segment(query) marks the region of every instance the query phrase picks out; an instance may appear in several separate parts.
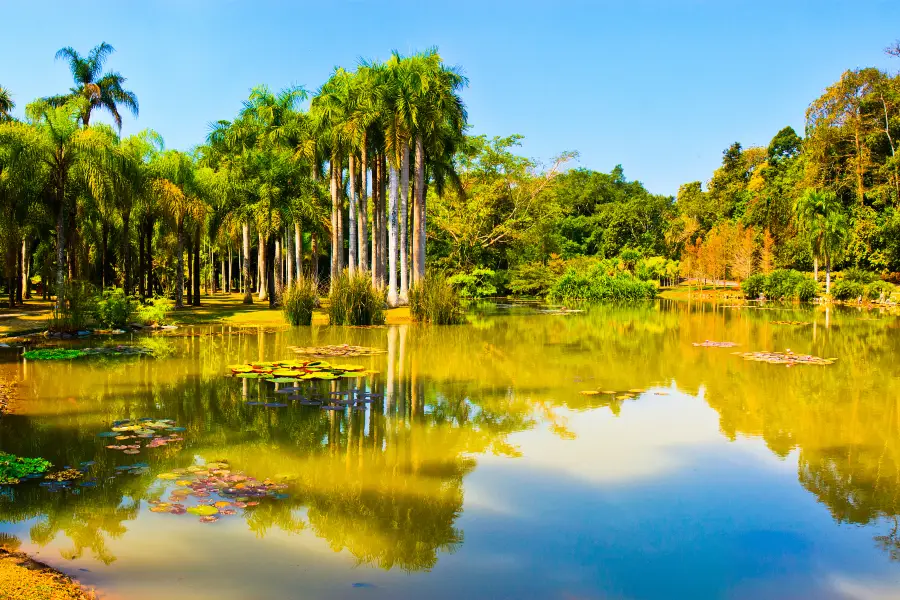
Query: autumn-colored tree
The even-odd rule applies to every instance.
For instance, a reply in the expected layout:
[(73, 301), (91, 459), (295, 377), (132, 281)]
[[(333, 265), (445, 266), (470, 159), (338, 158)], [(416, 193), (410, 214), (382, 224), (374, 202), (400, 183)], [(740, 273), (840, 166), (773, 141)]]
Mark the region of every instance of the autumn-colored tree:
[(732, 252), (730, 264), (731, 273), (733, 277), (740, 281), (746, 278), (754, 272), (756, 263), (757, 247), (755, 240), (755, 233), (753, 227), (746, 227), (738, 225), (732, 229), (734, 236), (732, 243)]
[(774, 240), (768, 228), (766, 228), (763, 233), (762, 244), (760, 250), (760, 269), (763, 274), (768, 275), (773, 271), (774, 266)]

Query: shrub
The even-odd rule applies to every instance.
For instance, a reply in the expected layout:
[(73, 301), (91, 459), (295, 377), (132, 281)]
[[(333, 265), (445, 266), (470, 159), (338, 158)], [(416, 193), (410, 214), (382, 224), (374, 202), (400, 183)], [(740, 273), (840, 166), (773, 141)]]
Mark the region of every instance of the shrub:
[(466, 321), (458, 292), (442, 274), (433, 273), (426, 276), (423, 281), (416, 283), (409, 291), (410, 305), (410, 311), (414, 321), (443, 325), (461, 324)]
[(811, 277), (803, 276), (803, 278), (796, 284), (794, 292), (797, 299), (803, 302), (812, 302), (818, 295), (818, 285)]
[(139, 306), (136, 312), (136, 320), (143, 325), (166, 325), (169, 321), (168, 317), (174, 309), (174, 303), (166, 298), (157, 297), (152, 299), (148, 299), (143, 305)]
[(95, 316), (98, 323), (103, 327), (108, 329), (124, 327), (129, 323), (135, 311), (135, 307), (132, 298), (126, 295), (123, 289), (119, 288), (113, 288), (115, 289), (105, 290), (97, 301)]
[(864, 296), (867, 300), (874, 302), (883, 302), (889, 299), (894, 290), (894, 286), (887, 282), (883, 281), (876, 281), (865, 287)]
[(767, 277), (764, 291), (767, 298), (773, 300), (792, 299), (796, 297), (796, 290), (797, 286), (804, 278), (803, 274), (795, 270), (781, 269), (774, 271)]
[(494, 283), (495, 274), (493, 270), (484, 268), (479, 268), (467, 273), (459, 273), (450, 277), (448, 281), (459, 291), (460, 296), (467, 298), (481, 298), (493, 296), (497, 295), (497, 289)]
[(331, 325), (352, 325), (356, 326), (383, 325), (386, 317), (385, 312), (386, 299), (384, 290), (379, 290), (372, 285), (370, 274), (364, 271), (358, 271), (351, 275), (345, 270), (333, 280), (327, 311)]
[(767, 284), (767, 279), (765, 275), (761, 274), (753, 274), (746, 278), (740, 285), (746, 299), (754, 300), (759, 298), (765, 291)]
[(317, 303), (318, 297), (318, 285), (316, 280), (311, 277), (301, 276), (282, 292), (282, 309), (289, 322), (294, 326), (307, 326), (311, 325), (313, 311)]
[(58, 297), (51, 316), (50, 325), (51, 330), (61, 332), (72, 332), (84, 329), (90, 318), (96, 314), (96, 296), (94, 288), (88, 282), (80, 281), (68, 281), (58, 293)]
[(848, 281), (859, 283), (864, 285), (872, 283), (880, 279), (876, 273), (868, 272), (857, 267), (851, 267), (846, 269), (842, 273), (842, 279)]
[(598, 267), (589, 273), (579, 272), (573, 269), (568, 270), (552, 287), (548, 297), (555, 301), (561, 301), (582, 300), (590, 302), (598, 302), (614, 300), (622, 300), (629, 301), (654, 298), (658, 290), (656, 283), (649, 281), (641, 281), (625, 271), (612, 276), (605, 273)]
[(548, 265), (541, 263), (530, 263), (521, 265), (513, 272), (509, 284), (509, 288), (512, 293), (519, 296), (544, 296), (553, 284), (556, 278), (556, 276)]
[(858, 282), (845, 279), (836, 281), (833, 285), (831, 291), (834, 299), (842, 301), (855, 300), (863, 296), (864, 290), (864, 285)]

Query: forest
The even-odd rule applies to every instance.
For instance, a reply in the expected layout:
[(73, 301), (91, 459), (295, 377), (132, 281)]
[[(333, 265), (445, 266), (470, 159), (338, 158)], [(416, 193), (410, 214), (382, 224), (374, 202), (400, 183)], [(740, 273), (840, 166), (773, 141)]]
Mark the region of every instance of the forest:
[[(575, 166), (578, 152), (564, 152), (546, 164), (520, 155), (521, 135), (489, 137), (471, 131), (461, 92), (469, 84), (461, 68), (448, 66), (435, 48), (406, 57), (394, 52), (385, 62), (362, 61), (351, 70), (338, 67), (319, 89), (254, 87), (236, 112), (210, 124), (207, 138), (188, 152), (169, 149), (153, 128), (125, 138), (120, 135), (123, 113), (139, 114), (139, 102), (123, 75), (106, 68), (115, 50), (103, 42), (84, 55), (66, 46), (55, 55), (70, 67), (74, 87), (61, 94), (33, 100), (17, 119), (13, 91), (0, 86), (0, 230), (8, 303), (11, 308), (35, 294), (48, 298), (75, 282), (88, 282), (100, 290), (116, 287), (142, 298), (169, 297), (177, 307), (200, 304), (201, 293), (242, 292), (245, 302), (266, 301), (275, 306), (290, 283), (308, 275), (325, 286), (343, 271), (370, 274), (373, 286), (385, 290), (388, 306), (407, 303), (411, 287), (431, 272), (442, 272), (464, 297), (514, 295), (593, 299), (654, 296), (658, 287), (685, 281), (750, 281), (748, 296), (771, 295), (776, 286), (752, 279), (796, 270), (814, 275), (812, 295), (831, 294), (832, 272), (841, 270), (863, 284), (896, 280), (900, 265), (900, 157), (900, 76), (871, 67), (846, 71), (806, 108), (803, 135), (788, 126), (775, 133), (767, 147), (729, 146), (708, 182), (685, 182), (674, 197), (652, 193), (617, 165), (607, 173)], [(91, 119), (98, 112), (112, 117), (112, 126)], [(900, 57), (897, 45), (886, 52)]]

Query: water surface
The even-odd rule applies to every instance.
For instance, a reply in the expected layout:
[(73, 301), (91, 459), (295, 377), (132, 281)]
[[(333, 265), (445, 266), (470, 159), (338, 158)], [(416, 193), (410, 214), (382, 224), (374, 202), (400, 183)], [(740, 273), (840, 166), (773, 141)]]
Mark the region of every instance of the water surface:
[[(900, 334), (896, 317), (854, 310), (733, 308), (660, 302), (636, 307), (604, 307), (569, 315), (543, 314), (532, 308), (482, 308), (469, 326), (259, 330), (218, 327), (177, 330), (168, 358), (22, 363), (7, 355), (2, 374), (21, 379), (19, 413), (0, 420), (0, 450), (47, 458), (59, 466), (89, 462), (98, 485), (61, 493), (30, 483), (0, 491), (0, 531), (21, 541), (22, 549), (98, 588), (104, 598), (546, 598), (900, 598), (900, 405)], [(384, 399), (362, 412), (330, 412), (310, 407), (269, 408), (247, 404), (273, 397), (273, 384), (222, 377), (230, 363), (294, 358), (287, 346), (350, 343), (387, 349), (380, 356), (332, 361), (366, 366), (379, 374), (338, 384), (384, 392)], [(254, 477), (289, 481), (286, 499), (266, 499), (216, 523), (200, 524), (196, 516), (150, 513), (148, 501), (166, 497), (175, 482), (156, 479), (157, 474), (219, 460)], [(105, 448), (110, 439), (96, 437), (118, 418), (170, 418), (186, 428), (184, 442), (130, 456)], [(832, 366), (786, 366), (745, 361), (733, 351), (788, 350), (839, 359)], [(147, 474), (110, 478), (116, 465), (148, 462)], [(738, 342), (735, 349), (693, 347), (704, 340)], [(616, 395), (583, 395), (589, 390), (616, 391)]]

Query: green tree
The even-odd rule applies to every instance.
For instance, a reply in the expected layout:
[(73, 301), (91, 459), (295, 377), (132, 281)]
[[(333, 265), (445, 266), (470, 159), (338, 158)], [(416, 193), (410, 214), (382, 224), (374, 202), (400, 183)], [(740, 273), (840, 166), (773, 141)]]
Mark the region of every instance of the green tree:
[(795, 206), (795, 215), (802, 231), (811, 245), (815, 258), (824, 257), (826, 266), (826, 294), (830, 293), (830, 275), (833, 257), (840, 251), (841, 245), (846, 237), (848, 225), (846, 216), (842, 206), (833, 192), (820, 192), (810, 190), (799, 198)]
[(139, 107), (136, 95), (122, 86), (127, 79), (115, 71), (103, 72), (106, 60), (115, 50), (105, 41), (91, 49), (87, 56), (82, 56), (72, 47), (61, 48), (56, 54), (56, 59), (67, 60), (75, 84), (67, 95), (50, 97), (46, 101), (58, 107), (73, 98), (82, 98), (86, 100), (81, 115), (81, 119), (85, 127), (89, 125), (92, 111), (96, 109), (106, 110), (112, 117), (117, 127), (121, 130), (122, 122), (120, 107), (127, 108), (134, 116), (138, 115)]

